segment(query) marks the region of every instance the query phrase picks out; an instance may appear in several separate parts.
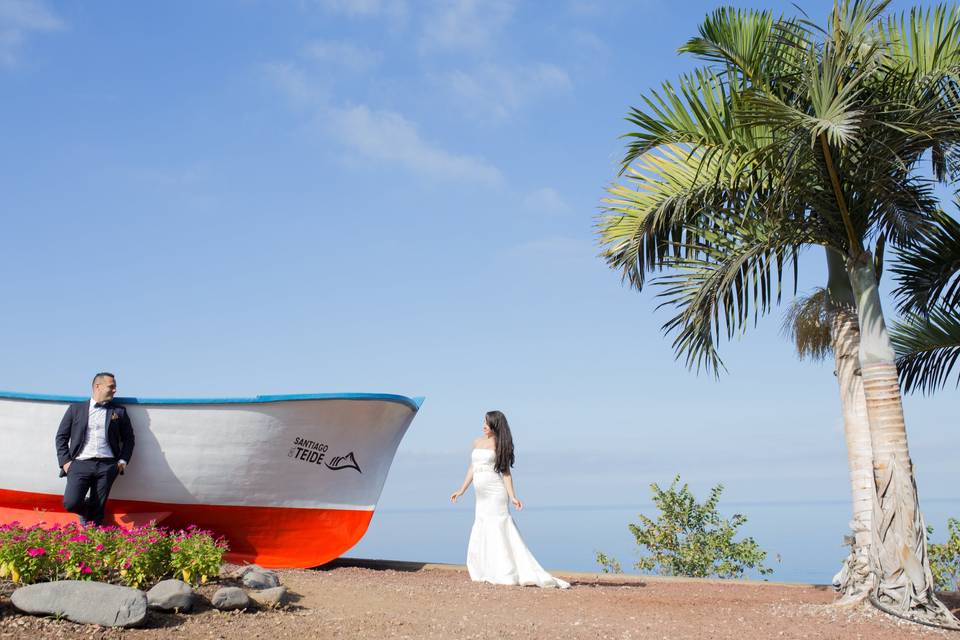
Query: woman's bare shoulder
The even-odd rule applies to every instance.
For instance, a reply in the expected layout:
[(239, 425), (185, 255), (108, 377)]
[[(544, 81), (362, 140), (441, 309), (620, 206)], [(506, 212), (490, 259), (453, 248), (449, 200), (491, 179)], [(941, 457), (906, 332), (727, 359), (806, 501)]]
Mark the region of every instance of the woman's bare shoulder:
[(482, 436), (477, 438), (473, 442), (473, 447), (479, 449), (488, 449), (493, 450), (496, 448), (494, 446), (490, 446), (492, 442), (487, 438)]

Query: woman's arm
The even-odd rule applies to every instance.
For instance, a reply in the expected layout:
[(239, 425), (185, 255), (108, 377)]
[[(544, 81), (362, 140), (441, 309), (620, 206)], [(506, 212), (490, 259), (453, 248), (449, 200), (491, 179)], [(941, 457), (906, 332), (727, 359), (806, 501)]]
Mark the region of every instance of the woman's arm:
[(507, 472), (502, 474), (502, 476), (506, 490), (514, 507), (518, 510), (522, 510), (523, 506), (522, 502), (515, 495), (511, 473)]
[(473, 479), (473, 467), (472, 462), (468, 467), (464, 481), (461, 487), (450, 496), (451, 502), (455, 503), (458, 498), (464, 493), (471, 483)]

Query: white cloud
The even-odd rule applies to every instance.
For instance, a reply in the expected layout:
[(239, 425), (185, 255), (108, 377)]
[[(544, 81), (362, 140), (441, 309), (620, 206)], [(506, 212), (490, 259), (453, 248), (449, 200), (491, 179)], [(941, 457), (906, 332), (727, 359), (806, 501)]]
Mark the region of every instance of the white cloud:
[(523, 200), (523, 207), (532, 212), (551, 214), (556, 214), (565, 213), (571, 210), (570, 206), (556, 190), (550, 187), (544, 187), (535, 190), (526, 195)]
[(488, 64), (470, 73), (463, 71), (454, 71), (441, 77), (442, 82), (464, 109), (476, 115), (503, 120), (544, 94), (569, 90), (573, 86), (569, 75), (557, 66), (546, 64), (510, 68)]
[(395, 165), (427, 177), (438, 179), (449, 179), (489, 185), (501, 184), (503, 177), (499, 170), (482, 159), (471, 156), (453, 154), (425, 140), (413, 123), (395, 112), (372, 110), (364, 105), (354, 107), (330, 109), (319, 117), (326, 133), (336, 139), (346, 148), (360, 158)]
[(499, 32), (512, 16), (515, 8), (515, 0), (447, 0), (436, 4), (437, 10), (424, 18), (420, 42), (421, 51), (436, 51), (468, 50), (481, 51), (490, 48)]
[(314, 107), (324, 105), (327, 100), (327, 92), (316, 79), (310, 78), (294, 65), (287, 63), (270, 63), (260, 66), (268, 78), (296, 107)]
[(33, 32), (46, 32), (55, 31), (65, 28), (62, 20), (38, 0), (0, 0), (0, 67), (13, 67), (17, 64), (19, 51), (27, 36)]
[(353, 18), (385, 18), (395, 24), (402, 24), (407, 18), (407, 5), (405, 0), (319, 0), (320, 5), (329, 12), (344, 15)]
[(347, 42), (315, 40), (304, 46), (303, 51), (304, 56), (310, 60), (355, 72), (364, 72), (379, 64), (382, 56), (379, 52)]
[(598, 36), (591, 32), (583, 30), (573, 30), (571, 38), (573, 43), (577, 45), (579, 48), (591, 53), (605, 56), (610, 53), (610, 47)]

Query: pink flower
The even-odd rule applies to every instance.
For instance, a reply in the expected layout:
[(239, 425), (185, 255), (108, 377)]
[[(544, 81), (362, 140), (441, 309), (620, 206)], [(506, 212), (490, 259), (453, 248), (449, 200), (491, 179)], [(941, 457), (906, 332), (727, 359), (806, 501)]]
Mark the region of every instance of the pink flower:
[(73, 542), (85, 542), (90, 541), (88, 537), (82, 534), (76, 534), (72, 536), (71, 535), (70, 541)]
[(171, 549), (171, 551), (175, 553), (180, 551), (180, 547), (175, 545)]
[(123, 565), (122, 566), (123, 569), (128, 569), (131, 567), (131, 563), (128, 561), (124, 561)]
[(103, 551), (105, 547), (104, 546), (103, 544), (97, 544), (95, 548), (97, 552)]
[(27, 549), (27, 554), (32, 557), (36, 557), (41, 556), (46, 554), (46, 549), (41, 547), (36, 547)]
[(89, 574), (93, 572), (92, 569), (84, 564), (82, 564), (81, 567), (81, 572), (84, 574)]
[(70, 551), (64, 548), (59, 550), (59, 554), (63, 556), (65, 560), (66, 559), (69, 559), (71, 555)]

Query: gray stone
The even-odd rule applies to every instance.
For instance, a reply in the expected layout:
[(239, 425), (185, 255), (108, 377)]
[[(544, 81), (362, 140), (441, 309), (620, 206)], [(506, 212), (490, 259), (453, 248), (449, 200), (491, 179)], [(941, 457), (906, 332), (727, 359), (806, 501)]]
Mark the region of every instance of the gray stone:
[(280, 585), (279, 577), (274, 571), (259, 569), (261, 570), (252, 570), (245, 572), (242, 576), (243, 585), (249, 588), (259, 590), (274, 588)]
[(160, 582), (146, 593), (149, 608), (167, 611), (177, 610), (182, 611), (190, 611), (194, 602), (194, 593), (189, 584), (177, 579), (169, 579)]
[(228, 575), (232, 578), (241, 579), (247, 572), (254, 571), (263, 572), (268, 571), (259, 565), (255, 564), (248, 564), (240, 567)]
[(242, 589), (235, 587), (225, 587), (218, 590), (211, 599), (211, 604), (216, 608), (220, 610), (224, 610), (245, 609), (251, 605), (251, 601), (248, 595)]
[(284, 585), (259, 591), (255, 591), (248, 595), (261, 606), (271, 608), (277, 608), (287, 604), (288, 600), (287, 593), (287, 589)]
[(18, 589), (11, 595), (11, 603), (19, 610), (27, 614), (63, 616), (76, 623), (124, 627), (135, 626), (144, 620), (147, 610), (147, 598), (144, 592), (132, 588), (96, 582), (63, 580), (25, 586)]

